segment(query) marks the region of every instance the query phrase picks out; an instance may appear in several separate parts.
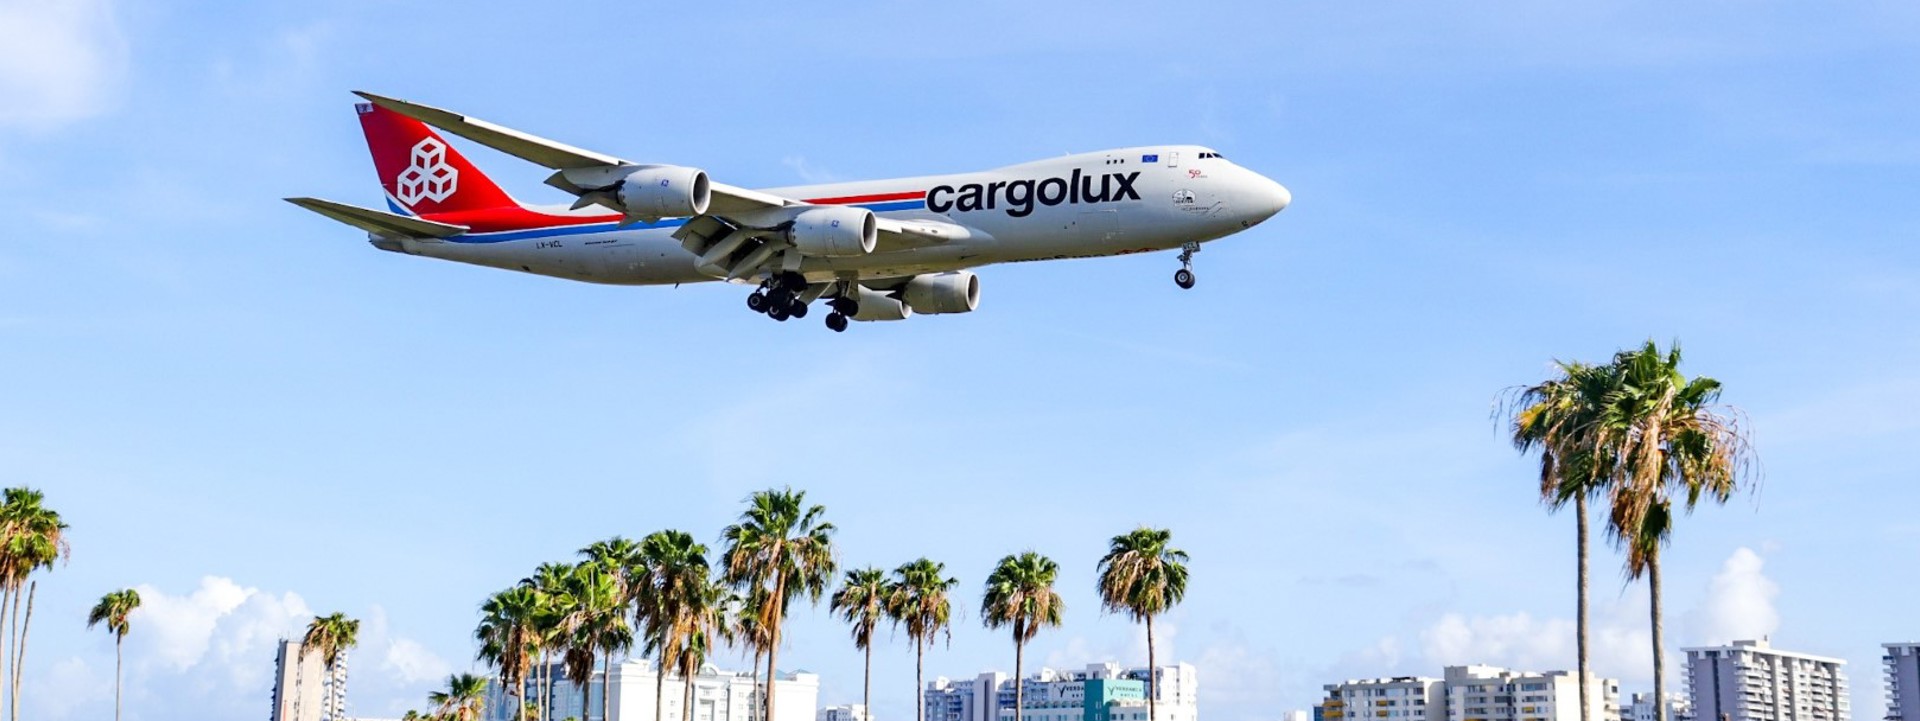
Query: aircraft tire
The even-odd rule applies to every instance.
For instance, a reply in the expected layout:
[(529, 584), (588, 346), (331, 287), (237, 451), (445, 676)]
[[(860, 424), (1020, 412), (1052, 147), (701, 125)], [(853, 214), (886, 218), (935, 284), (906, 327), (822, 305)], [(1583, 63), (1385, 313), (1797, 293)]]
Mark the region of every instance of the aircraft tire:
[(827, 327), (837, 333), (843, 332), (847, 329), (849, 322), (847, 316), (837, 312), (828, 315), (825, 322)]
[(777, 305), (773, 305), (768, 308), (767, 315), (774, 320), (782, 322), (788, 320), (791, 316), (787, 308)]
[(1183, 268), (1177, 271), (1174, 276), (1176, 285), (1183, 289), (1190, 289), (1194, 287), (1196, 279), (1193, 273), (1189, 270)]
[(768, 309), (767, 296), (759, 292), (754, 292), (747, 297), (747, 305), (751, 311), (764, 313)]
[(807, 316), (809, 309), (808, 304), (795, 300), (789, 309), (789, 315), (794, 318), (798, 319), (802, 319)]

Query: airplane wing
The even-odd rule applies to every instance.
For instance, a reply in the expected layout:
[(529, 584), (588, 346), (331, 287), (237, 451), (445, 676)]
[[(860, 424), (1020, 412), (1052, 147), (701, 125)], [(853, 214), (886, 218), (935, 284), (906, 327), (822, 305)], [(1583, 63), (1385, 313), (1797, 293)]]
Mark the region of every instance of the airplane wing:
[(392, 234), (421, 238), (445, 238), (465, 233), (470, 229), (466, 226), (442, 223), (341, 203), (314, 198), (298, 197), (284, 200), (329, 218), (370, 232)]

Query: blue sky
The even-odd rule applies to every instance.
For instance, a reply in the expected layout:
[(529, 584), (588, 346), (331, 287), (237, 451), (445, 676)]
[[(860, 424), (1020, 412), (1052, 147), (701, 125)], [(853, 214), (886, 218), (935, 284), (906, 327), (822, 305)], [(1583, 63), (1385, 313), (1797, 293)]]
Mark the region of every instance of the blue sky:
[[(1062, 666), (1145, 656), (1136, 628), (1097, 611), (1091, 578), (1106, 537), (1143, 522), (1169, 527), (1194, 560), (1193, 593), (1163, 626), (1161, 656), (1200, 664), (1204, 713), (1221, 721), (1257, 721), (1312, 704), (1323, 682), (1475, 662), (1558, 668), (1571, 663), (1571, 520), (1534, 502), (1531, 464), (1504, 445), (1488, 411), (1500, 389), (1543, 378), (1552, 358), (1595, 359), (1647, 338), (1684, 341), (1689, 371), (1717, 376), (1750, 422), (1766, 476), (1759, 494), (1687, 518), (1667, 559), (1669, 636), (1675, 647), (1753, 636), (1851, 660), (1856, 719), (1879, 717), (1878, 643), (1911, 639), (1920, 531), (1911, 447), (1920, 397), (1920, 203), (1920, 103), (1908, 89), (1920, 62), (1920, 11), (1905, 3), (1544, 6), (1534, 3), (844, 3), (827, 10), (745, 3), (198, 3), (0, 0), (0, 481), (41, 487), (72, 524), (73, 562), (43, 577), (28, 668), (29, 719), (102, 718), (111, 706), (111, 638), (83, 628), (84, 609), (108, 589), (138, 585), (149, 599), (129, 641), (129, 719), (252, 719), (266, 713), (272, 639), (339, 609), (369, 624), (353, 662), (353, 713), (394, 717), (473, 656), (469, 635), (483, 596), (595, 539), (681, 527), (713, 542), (751, 490), (790, 483), (829, 508), (845, 564), (892, 566), (923, 554), (948, 564), (966, 591), (952, 644), (928, 658), (930, 674), (1011, 668), (1011, 644), (978, 628), (978, 584), (1000, 554), (1034, 548), (1061, 561), (1068, 624), (1039, 638), (1027, 658)], [(606, 288), (378, 253), (353, 232), (278, 201), (292, 194), (377, 205), (377, 186), (350, 108), (352, 88), (417, 99), (625, 157), (701, 166), (726, 183), (763, 186), (966, 170), (1109, 146), (1204, 143), (1292, 188), (1296, 204), (1259, 228), (1206, 247), (1195, 291), (1175, 289), (1171, 254), (987, 268), (979, 312), (827, 333), (814, 322), (774, 325), (745, 311), (737, 287)], [(1596, 671), (1647, 689), (1643, 587), (1620, 582), (1611, 550), (1596, 554)], [(823, 702), (857, 702), (859, 658), (824, 611), (798, 613), (782, 661), (824, 674)], [(911, 718), (911, 651), (900, 640), (876, 653), (876, 710), (883, 719)], [(462, 146), (517, 195), (557, 201), (537, 167)]]

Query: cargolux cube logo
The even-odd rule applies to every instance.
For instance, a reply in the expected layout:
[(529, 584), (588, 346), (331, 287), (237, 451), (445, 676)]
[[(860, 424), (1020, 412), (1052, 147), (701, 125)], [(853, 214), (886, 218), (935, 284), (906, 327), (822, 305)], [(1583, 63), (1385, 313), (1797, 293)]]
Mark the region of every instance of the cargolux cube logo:
[(439, 203), (452, 196), (457, 187), (458, 171), (446, 162), (447, 146), (436, 138), (425, 138), (412, 148), (409, 167), (398, 176), (396, 185), (399, 201), (410, 207), (425, 198)]

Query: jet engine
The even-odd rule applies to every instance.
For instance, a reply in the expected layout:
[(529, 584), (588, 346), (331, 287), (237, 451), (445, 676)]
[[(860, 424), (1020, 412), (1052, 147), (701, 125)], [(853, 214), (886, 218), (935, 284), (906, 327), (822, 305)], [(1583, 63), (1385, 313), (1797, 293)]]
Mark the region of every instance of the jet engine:
[(977, 274), (965, 271), (952, 271), (915, 276), (906, 284), (901, 295), (906, 305), (918, 313), (933, 314), (962, 313), (973, 311), (978, 305), (980, 286)]
[(892, 321), (903, 320), (911, 316), (914, 311), (909, 305), (887, 294), (860, 286), (858, 296), (858, 312), (850, 317), (854, 321)]
[(789, 241), (804, 255), (823, 257), (843, 257), (864, 255), (873, 251), (877, 241), (877, 221), (872, 211), (862, 208), (839, 206), (822, 206), (802, 211), (795, 216), (787, 233)]
[(710, 199), (710, 184), (707, 174), (699, 169), (676, 166), (648, 166), (639, 168), (620, 181), (616, 193), (617, 200), (629, 216), (647, 219), (697, 216), (706, 213)]

